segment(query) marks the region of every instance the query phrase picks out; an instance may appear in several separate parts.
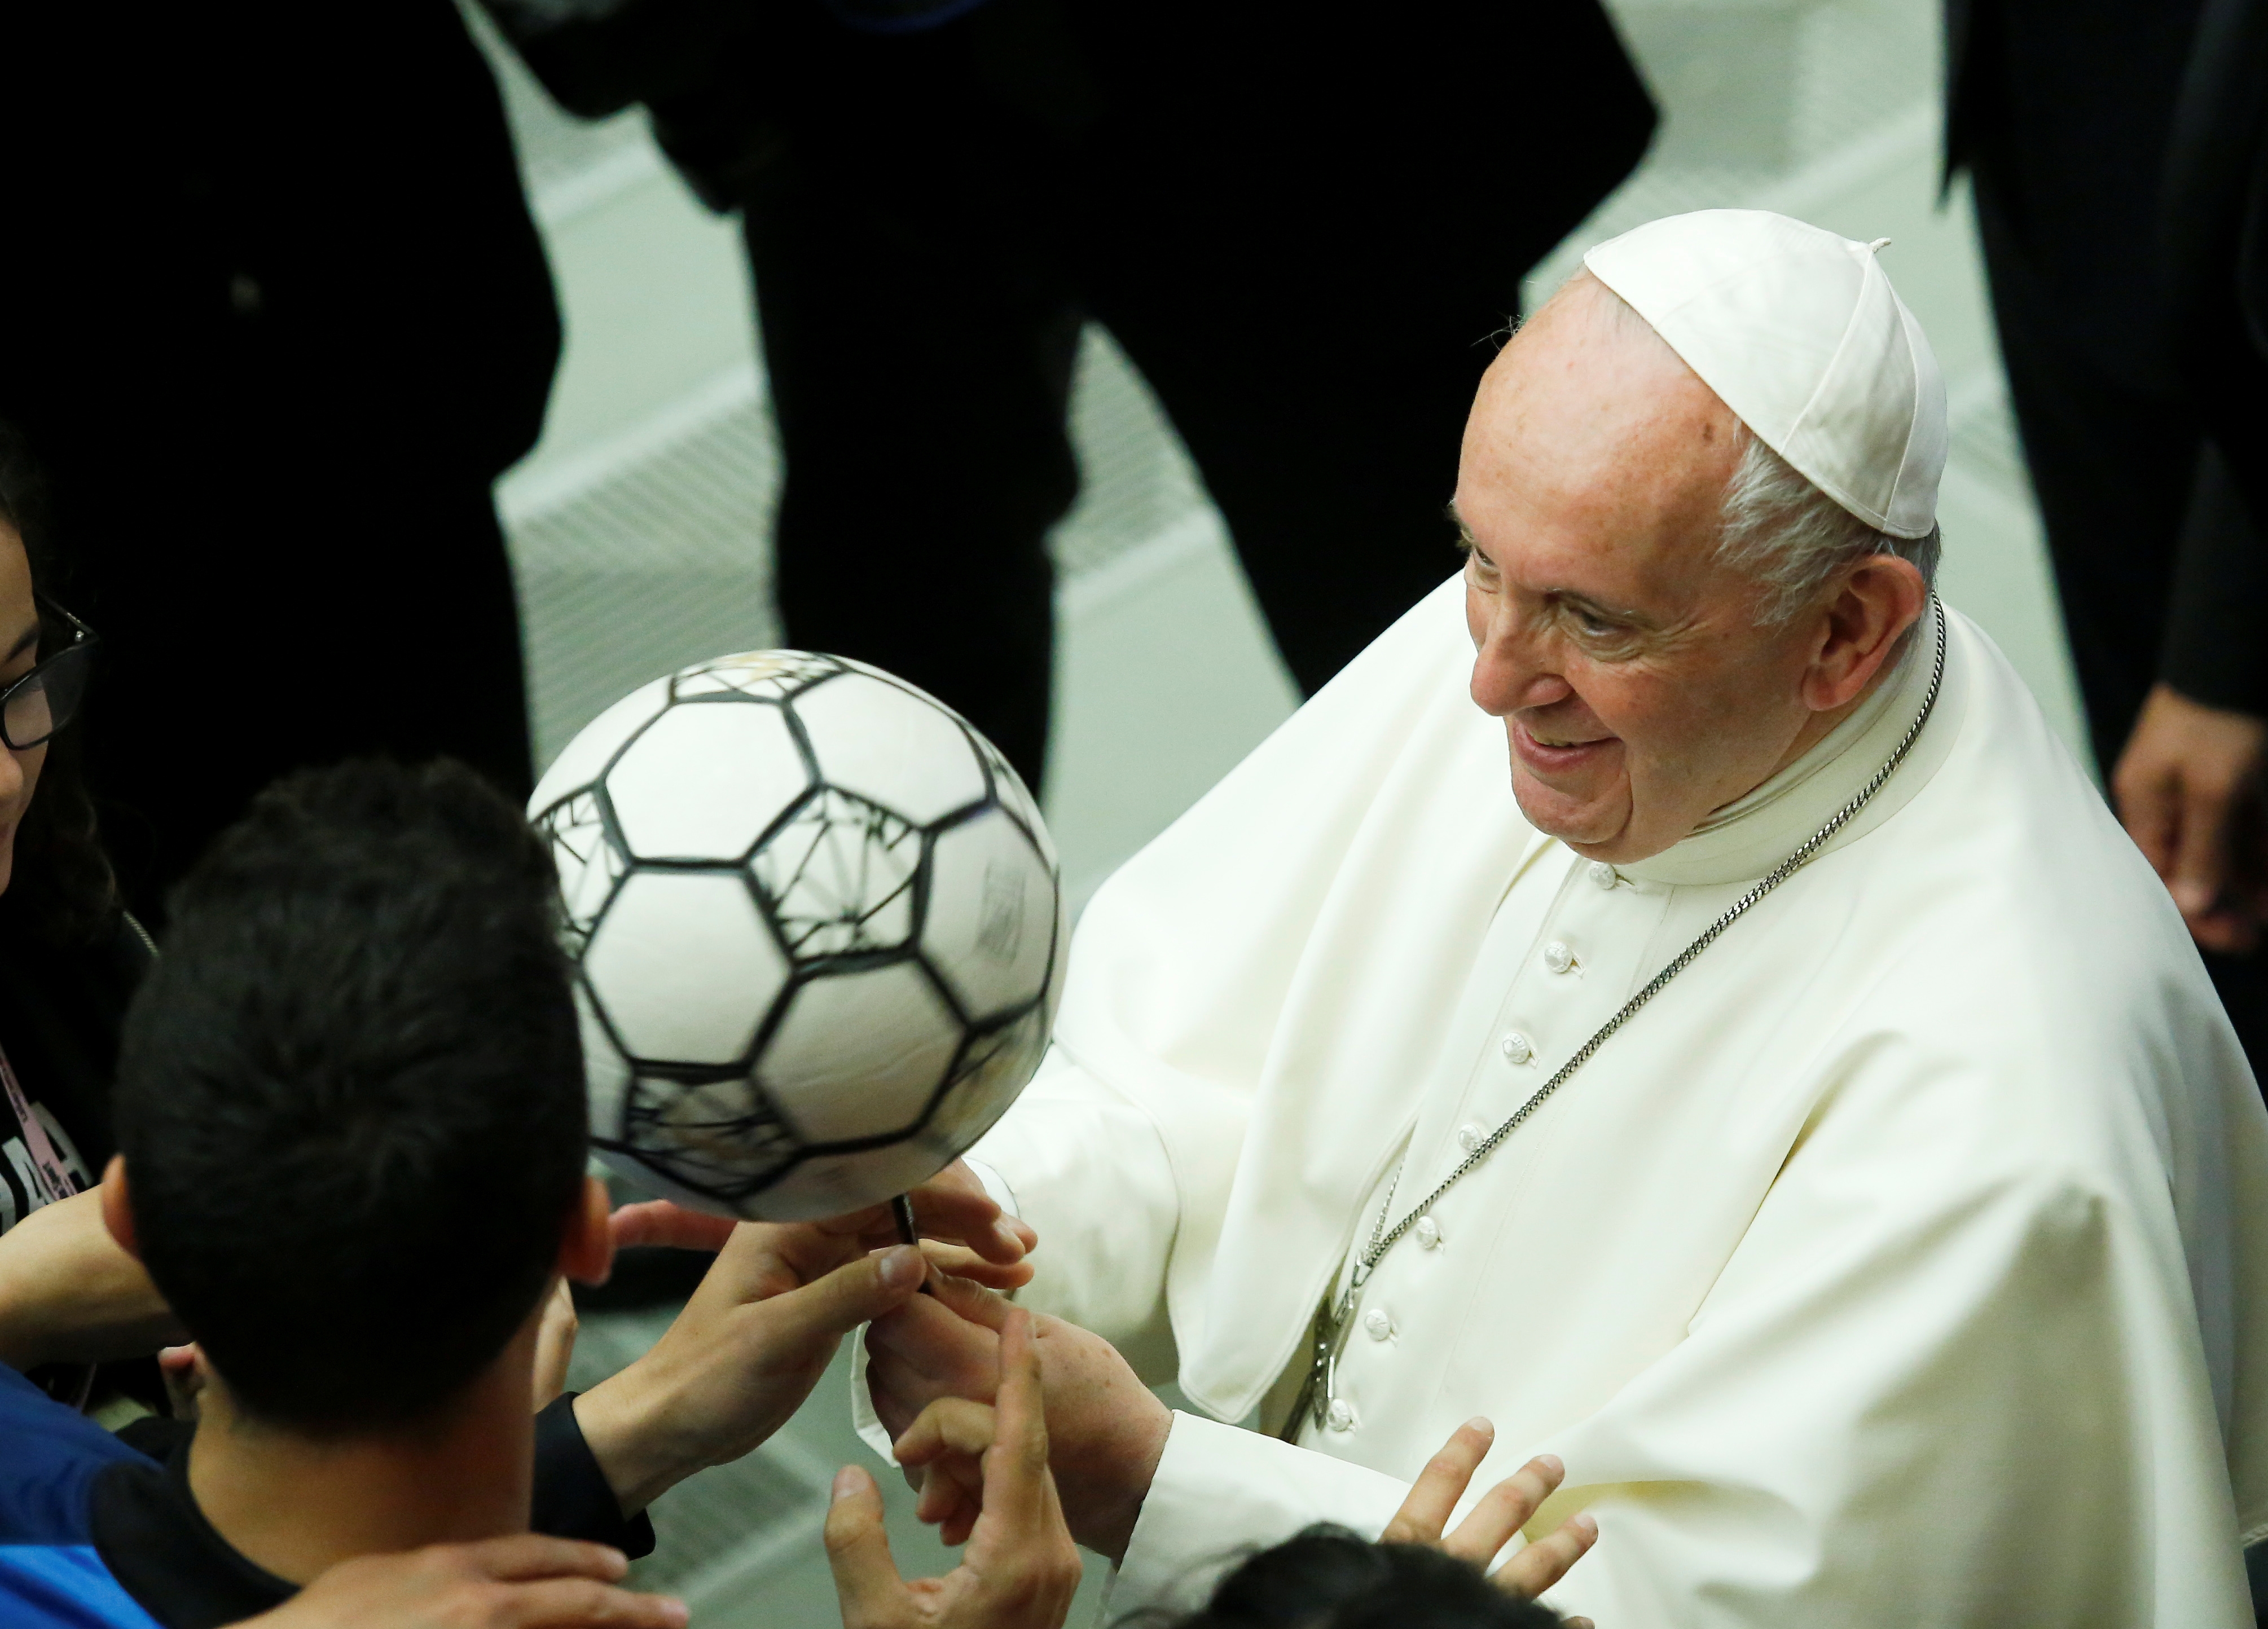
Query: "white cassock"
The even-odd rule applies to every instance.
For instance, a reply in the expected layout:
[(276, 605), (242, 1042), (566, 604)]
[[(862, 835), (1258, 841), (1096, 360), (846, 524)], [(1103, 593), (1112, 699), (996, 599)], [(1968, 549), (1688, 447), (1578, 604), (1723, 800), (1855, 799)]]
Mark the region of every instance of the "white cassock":
[(1941, 700), (1911, 756), (1856, 821), (1683, 972), (1433, 1211), (1436, 1238), (1404, 1237), (1371, 1278), (1338, 1376), (1339, 1413), (1288, 1442), (1220, 1420), (1280, 1421), (1307, 1356), (1311, 1317), (1369, 1230), (1404, 1152), (1396, 1220), (1705, 926), (1817, 828), (1882, 765), (1917, 713), (1932, 664), (1926, 624), (1890, 681), (1811, 753), (1662, 855), (1613, 868), (1587, 862), (1525, 824), (1509, 791), (1506, 736), (1466, 695), (1471, 654), (1454, 580), (1427, 598), (1094, 899), (1077, 936), (1052, 1063), (976, 1153), (1042, 1239), (1026, 1302), (1099, 1331), (1214, 1417), (1179, 1413), (1115, 1589), (1111, 1611), (1193, 1605), (1227, 1560), (1323, 1518), (1374, 1534), (1430, 1454), (1469, 1416), (1491, 1418), (1498, 1442), (1471, 1496), (1543, 1450), (1565, 1458), (1567, 1482), (1530, 1532), (1589, 1508), (1602, 1537), (1550, 1600), (1611, 1628), (2250, 1625), (2239, 1545), (2268, 1530), (2268, 1115), (2174, 907), (1996, 647), (1953, 613)]

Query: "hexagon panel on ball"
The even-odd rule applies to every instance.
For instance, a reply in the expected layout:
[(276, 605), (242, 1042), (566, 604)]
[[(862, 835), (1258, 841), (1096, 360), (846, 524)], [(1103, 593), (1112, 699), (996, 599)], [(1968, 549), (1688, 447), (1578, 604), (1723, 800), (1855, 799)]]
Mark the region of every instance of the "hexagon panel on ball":
[(887, 1136), (911, 1130), (921, 1122), (961, 1046), (961, 1024), (917, 964), (908, 960), (876, 967), (820, 974), (797, 987), (777, 1028), (766, 1038), (756, 1062), (756, 1075), (787, 1119), (807, 1144), (839, 1143)]
[(987, 785), (983, 767), (960, 723), (939, 705), (869, 673), (853, 671), (828, 680), (796, 698), (792, 705), (808, 736), (823, 781), (895, 813), (915, 825), (925, 826), (986, 797)]
[(1053, 870), (1017, 823), (997, 806), (939, 833), (933, 842), (930, 887), (921, 943), (925, 957), (973, 1023), (985, 1023), (1037, 999), (1047, 987), (1055, 958), (1059, 905)]
[(585, 982), (614, 1033), (631, 1059), (659, 1064), (719, 1067), (744, 1059), (788, 978), (789, 965), (739, 870), (668, 871), (633, 870), (602, 916), (581, 959)]
[(922, 832), (901, 818), (862, 799), (828, 787), (800, 806), (788, 822), (770, 835), (750, 860), (750, 871), (768, 901), (790, 956), (799, 962), (827, 957), (885, 951), (902, 946), (913, 933), (915, 892), (923, 849)]
[(744, 1076), (689, 1084), (666, 1077), (644, 1075), (636, 1079), (627, 1099), (622, 1137), (599, 1152), (608, 1166), (648, 1192), (713, 1214), (741, 1217), (757, 1214), (749, 1201), (791, 1166), (801, 1149), (763, 1093)]
[(608, 771), (605, 783), (623, 840), (637, 859), (675, 862), (734, 861), (747, 854), (765, 831), (809, 789), (803, 755), (779, 708), (757, 701), (719, 701), (676, 704), (645, 728)]

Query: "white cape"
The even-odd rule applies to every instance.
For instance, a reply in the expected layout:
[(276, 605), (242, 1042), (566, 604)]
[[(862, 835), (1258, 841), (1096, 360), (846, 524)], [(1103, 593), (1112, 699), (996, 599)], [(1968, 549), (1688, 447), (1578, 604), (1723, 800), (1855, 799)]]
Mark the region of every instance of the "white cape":
[[(1611, 1628), (2250, 1624), (2238, 1545), (2268, 1530), (2268, 1116), (2197, 957), (2165, 894), (1990, 640), (1954, 613), (1945, 691), (1915, 752), (1860, 819), (1683, 973), (1439, 1207), (1442, 1247), (1396, 1246), (1366, 1295), (1391, 1326), (1351, 1346), (1344, 1385), (1360, 1422), (1289, 1442), (1179, 1414), (1113, 1603), (1188, 1605), (1232, 1553), (1325, 1517), (1374, 1530), (1431, 1451), (1467, 1416), (1490, 1415), (1499, 1442), (1475, 1490), (1540, 1450), (1565, 1458), (1568, 1482), (1540, 1521), (1591, 1508), (1602, 1537), (1551, 1600)], [(1493, 1124), (1523, 1089), (1491, 1076), (1503, 1015), (1532, 1009), (1542, 1075), (1866, 779), (1911, 721), (1926, 650), (1803, 762), (1657, 860), (1599, 875), (1524, 824), (1509, 792), (1503, 730), (1466, 696), (1470, 656), (1454, 580), (1431, 595), (1095, 897), (1077, 934), (1052, 1063), (976, 1154), (1042, 1236), (1027, 1302), (1099, 1330), (1221, 1421), (1244, 1419), (1302, 1362), (1310, 1317), (1409, 1149), (1397, 1216), (1457, 1160), (1456, 1123)], [(1545, 933), (1579, 947), (1581, 979), (1528, 986)]]

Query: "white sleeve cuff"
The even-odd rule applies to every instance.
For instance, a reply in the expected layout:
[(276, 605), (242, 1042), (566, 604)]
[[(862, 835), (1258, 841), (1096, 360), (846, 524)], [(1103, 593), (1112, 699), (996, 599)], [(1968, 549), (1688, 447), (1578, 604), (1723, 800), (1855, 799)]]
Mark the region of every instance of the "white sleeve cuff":
[(866, 1325), (862, 1324), (851, 1333), (852, 1354), (850, 1386), (851, 1423), (856, 1435), (887, 1464), (895, 1467), (894, 1440), (875, 1413), (868, 1381), (869, 1355), (865, 1345)]
[(1407, 1485), (1384, 1474), (1263, 1435), (1176, 1411), (1167, 1445), (1107, 1602), (1110, 1619), (1155, 1609), (1179, 1618), (1201, 1608), (1223, 1575), (1257, 1551), (1279, 1543), (1316, 1522), (1330, 1521), (1374, 1539), (1409, 1493)]

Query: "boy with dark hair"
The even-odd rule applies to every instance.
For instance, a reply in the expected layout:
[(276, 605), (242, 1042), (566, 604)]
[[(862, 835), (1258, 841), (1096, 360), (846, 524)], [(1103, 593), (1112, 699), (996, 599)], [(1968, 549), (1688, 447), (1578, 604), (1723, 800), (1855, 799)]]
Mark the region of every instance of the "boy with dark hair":
[[(464, 768), (358, 763), (281, 782), (217, 846), (178, 892), (168, 947), (136, 998), (114, 1100), (122, 1152), (102, 1183), (104, 1219), (200, 1344), (204, 1380), (195, 1430), (161, 1463), (133, 1454), (58, 1450), (48, 1481), (11, 1445), (38, 1440), (6, 1415), (32, 1403), (1, 1386), (0, 1514), (18, 1512), (0, 1546), (0, 1617), (11, 1625), (119, 1624), (199, 1629), (252, 1618), (347, 1559), (528, 1530), (637, 1545), (628, 1515), (688, 1471), (746, 1451), (799, 1403), (843, 1332), (910, 1295), (923, 1276), (917, 1251), (867, 1252), (857, 1231), (742, 1227), (639, 1380), (534, 1411), (532, 1380), (541, 1310), (558, 1278), (602, 1279), (613, 1250), (603, 1188), (585, 1176), (583, 1083), (576, 1014), (554, 930), (552, 873), (515, 811)], [(681, 1624), (675, 1604), (600, 1589), (568, 1623)]]
[(129, 1181), (108, 1189), (111, 1229), (136, 1251), (219, 1376), (214, 1404), (321, 1440), (428, 1417), (489, 1367), (525, 1323), (556, 1273), (602, 1277), (607, 1265), (604, 1192), (587, 1177), (583, 1075), (575, 1012), (555, 934), (551, 865), (518, 814), (469, 772), (440, 765), (416, 774), (367, 762), (282, 782), (231, 830), (175, 895), (176, 923), (125, 1031), (114, 1114)]

